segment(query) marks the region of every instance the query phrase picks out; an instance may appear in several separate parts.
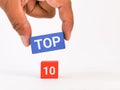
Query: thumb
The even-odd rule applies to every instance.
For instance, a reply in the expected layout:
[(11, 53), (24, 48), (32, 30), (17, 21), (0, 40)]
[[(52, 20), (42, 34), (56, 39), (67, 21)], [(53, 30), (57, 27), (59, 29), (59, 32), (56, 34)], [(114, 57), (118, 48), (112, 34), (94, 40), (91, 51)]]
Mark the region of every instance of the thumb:
[(23, 7), (21, 5), (21, 0), (7, 0), (7, 4), (6, 2), (3, 6), (1, 6), (3, 10), (4, 10), (8, 17), (13, 27), (17, 32), (20, 36), (22, 41), (25, 46), (29, 46), (30, 42), (29, 40), (31, 36), (31, 28), (29, 22), (28, 22), (24, 12), (23, 9)]

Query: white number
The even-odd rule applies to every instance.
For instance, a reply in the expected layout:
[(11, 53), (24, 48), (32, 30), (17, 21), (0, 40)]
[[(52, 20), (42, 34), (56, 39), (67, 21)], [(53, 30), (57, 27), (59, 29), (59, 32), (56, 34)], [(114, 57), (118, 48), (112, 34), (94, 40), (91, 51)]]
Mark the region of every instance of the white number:
[(51, 66), (50, 68), (46, 67), (42, 68), (45, 70), (45, 75), (49, 75), (47, 74), (54, 75), (55, 73), (55, 67)]

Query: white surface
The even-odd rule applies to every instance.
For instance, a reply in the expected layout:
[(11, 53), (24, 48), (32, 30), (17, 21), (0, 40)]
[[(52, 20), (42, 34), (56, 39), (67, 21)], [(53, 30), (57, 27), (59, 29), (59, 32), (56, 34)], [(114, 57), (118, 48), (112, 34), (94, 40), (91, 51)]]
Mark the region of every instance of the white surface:
[[(66, 49), (62, 50), (44, 53), (32, 55), (30, 46), (27, 48), (23, 46), (19, 37), (10, 24), (4, 12), (0, 9), (0, 90), (120, 90), (120, 1), (118, 0), (72, 0), (73, 4), (73, 8), (75, 20), (75, 24), (71, 39), (69, 42), (66, 42)], [(37, 19), (30, 17), (28, 17), (32, 27), (33, 31), (33, 36), (62, 31), (61, 30), (61, 22), (59, 18), (58, 14), (52, 19)], [(43, 60), (58, 60), (60, 65), (59, 66), (60, 71), (59, 72), (60, 78), (57, 80), (41, 80), (39, 77), (40, 62)]]

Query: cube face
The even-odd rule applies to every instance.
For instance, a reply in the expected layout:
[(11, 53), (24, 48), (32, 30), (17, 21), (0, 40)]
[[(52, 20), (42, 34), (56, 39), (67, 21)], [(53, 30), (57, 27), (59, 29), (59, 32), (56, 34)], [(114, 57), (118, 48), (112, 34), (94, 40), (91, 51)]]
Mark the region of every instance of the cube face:
[(57, 79), (58, 77), (58, 61), (42, 61), (41, 64), (41, 76), (39, 76), (43, 79)]
[(40, 53), (45, 52), (56, 50), (63, 49), (65, 48), (65, 45), (63, 32), (58, 32), (60, 33), (56, 33), (44, 35), (33, 37), (31, 37), (30, 42), (31, 44), (32, 54)]

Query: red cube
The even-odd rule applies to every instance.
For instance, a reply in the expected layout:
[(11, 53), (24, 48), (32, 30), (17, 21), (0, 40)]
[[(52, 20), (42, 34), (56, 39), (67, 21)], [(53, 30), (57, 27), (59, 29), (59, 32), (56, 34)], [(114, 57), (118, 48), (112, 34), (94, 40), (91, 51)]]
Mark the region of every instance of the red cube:
[(39, 76), (43, 79), (57, 79), (58, 77), (58, 61), (42, 61), (41, 64), (41, 76)]

